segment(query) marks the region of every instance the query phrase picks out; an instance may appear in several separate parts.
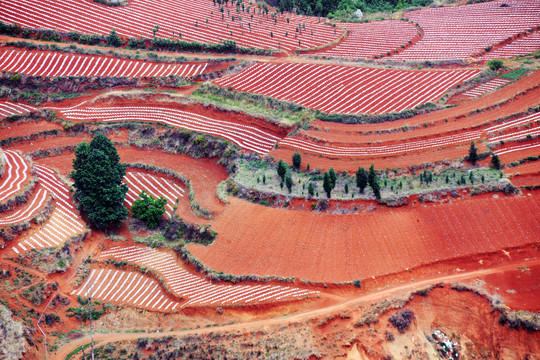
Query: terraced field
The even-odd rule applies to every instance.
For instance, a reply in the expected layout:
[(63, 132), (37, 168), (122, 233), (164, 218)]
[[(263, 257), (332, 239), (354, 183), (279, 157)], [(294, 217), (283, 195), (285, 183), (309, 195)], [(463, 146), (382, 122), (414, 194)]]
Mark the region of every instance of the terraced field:
[(393, 70), (332, 65), (281, 63), (258, 63), (237, 74), (214, 81), (219, 86), (230, 87), (238, 91), (254, 93), (300, 104), (306, 107), (330, 113), (363, 114), (377, 114), (402, 111), (440, 98), (449, 88), (472, 78), (479, 74), (478, 70), (423, 71)]
[[(65, 32), (76, 31), (80, 33), (108, 35), (113, 27), (120, 36), (151, 39), (154, 35), (153, 27), (160, 25), (156, 35), (164, 38), (205, 43), (220, 43), (224, 40), (234, 40), (241, 46), (267, 49), (271, 48), (289, 50), (315, 47), (335, 40), (342, 34), (316, 17), (300, 16), (288, 13), (278, 14), (276, 20), (267, 16), (257, 6), (247, 3), (237, 12), (236, 3), (213, 4), (209, 1), (198, 0), (186, 3), (182, 2), (146, 0), (136, 1), (129, 6), (112, 8), (88, 1), (69, 0), (61, 4), (52, 0), (47, 0), (37, 3), (27, 0), (5, 0), (3, 4), (3, 10), (0, 16), (0, 20), (6, 23), (16, 22), (23, 27), (53, 29)], [(300, 27), (302, 31), (295, 31)]]
[(154, 63), (145, 61), (121, 59), (102, 56), (96, 56), (67, 54), (55, 52), (35, 51), (5, 50), (0, 52), (0, 71), (24, 74), (31, 76), (56, 77), (73, 76), (131, 77), (135, 78), (150, 77), (165, 77), (173, 75), (184, 77), (192, 77), (205, 73), (208, 63), (181, 64), (173, 63)]
[(496, 251), (509, 247), (533, 243), (537, 241), (540, 207), (534, 197), (523, 196), (515, 198), (494, 198), (486, 197), (443, 204), (418, 206), (413, 209), (399, 209), (344, 215), (317, 213), (294, 210), (275, 209), (233, 198), (222, 216), (212, 226), (219, 234), (217, 241), (208, 247), (190, 243), (187, 247), (193, 255), (216, 270), (234, 274), (270, 274), (286, 277), (295, 276), (321, 282), (338, 282), (396, 273), (423, 265), (459, 257)]
[(265, 285), (217, 284), (210, 281), (188, 271), (179, 263), (175, 256), (168, 252), (152, 249), (133, 246), (129, 247), (117, 246), (101, 253), (100, 258), (124, 261), (137, 264), (159, 272), (163, 277), (165, 285), (172, 290), (174, 294), (187, 299), (180, 307), (206, 305), (214, 306), (240, 304), (247, 305), (299, 299), (316, 295), (320, 291), (312, 291), (294, 287), (269, 284)]

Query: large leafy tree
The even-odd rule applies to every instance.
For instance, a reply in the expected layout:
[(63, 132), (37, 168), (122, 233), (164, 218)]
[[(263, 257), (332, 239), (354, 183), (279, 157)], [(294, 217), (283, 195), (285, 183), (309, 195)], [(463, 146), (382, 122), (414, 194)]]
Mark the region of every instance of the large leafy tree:
[(99, 134), (94, 137), (90, 143), (82, 142), (77, 147), (73, 164), (73, 170), (70, 175), (74, 182), (75, 196), (80, 202), (89, 219), (99, 227), (107, 227), (111, 225), (117, 225), (128, 216), (128, 211), (123, 204), (128, 188), (122, 181), (126, 171), (125, 165), (120, 163), (120, 158), (116, 149), (105, 135)]

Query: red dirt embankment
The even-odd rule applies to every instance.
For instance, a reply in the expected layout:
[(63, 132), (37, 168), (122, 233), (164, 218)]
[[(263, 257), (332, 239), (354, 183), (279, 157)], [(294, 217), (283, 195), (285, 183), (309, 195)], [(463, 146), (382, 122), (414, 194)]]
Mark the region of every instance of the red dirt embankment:
[(470, 256), (475, 254), (493, 252), (512, 247), (533, 243), (538, 240), (540, 216), (540, 210), (537, 192), (529, 196), (507, 197), (480, 196), (445, 204), (419, 205), (382, 212), (378, 210), (356, 214), (343, 215), (315, 213), (292, 210), (275, 209), (233, 198), (229, 199), (231, 203), (211, 226), (219, 235), (212, 245), (206, 246), (191, 244), (187, 247), (194, 256), (215, 270), (238, 275), (242, 274), (275, 275), (325, 282), (339, 282), (384, 275), (447, 259)]
[[(186, 155), (177, 155), (152, 151), (146, 151), (131, 147), (117, 147), (121, 162), (126, 163), (141, 163), (154, 166), (167, 168), (186, 177), (191, 180), (194, 189), (196, 201), (204, 208), (216, 214), (222, 212), (224, 208), (224, 204), (220, 201), (216, 194), (216, 187), (222, 181), (227, 179), (228, 175), (224, 167), (217, 164), (214, 160), (208, 159), (198, 159), (192, 158)], [(72, 169), (72, 160), (74, 157), (74, 153), (67, 153), (62, 155), (46, 157), (39, 160), (39, 163), (50, 167), (57, 170), (62, 175), (67, 176)], [(184, 207), (187, 212), (187, 205)]]
[[(393, 122), (370, 124), (356, 125), (340, 124), (321, 121), (316, 121), (311, 123), (312, 126), (318, 126), (322, 128), (329, 128), (331, 132), (335, 130), (342, 131), (374, 131), (386, 129), (392, 129), (408, 125), (422, 125), (426, 123), (442, 121), (468, 115), (471, 111), (475, 111), (486, 107), (509, 99), (529, 89), (536, 87), (540, 82), (540, 71), (536, 71), (529, 76), (524, 78), (497, 91), (469, 102), (464, 103), (458, 106), (422, 115), (420, 115), (407, 119), (398, 120)], [(521, 107), (520, 104), (515, 106)]]
[[(408, 167), (412, 165), (416, 165), (443, 160), (452, 160), (461, 158), (469, 154), (470, 143), (465, 143), (436, 148), (430, 148), (423, 150), (417, 150), (405, 153), (397, 154), (392, 154), (385, 156), (355, 158), (343, 157), (341, 158), (320, 156), (317, 154), (300, 151), (302, 158), (302, 168), (305, 168), (309, 162), (311, 169), (318, 169), (327, 170), (332, 166), (337, 172), (346, 171), (352, 172), (357, 170), (359, 166), (367, 168), (373, 163), (376, 169)], [(290, 164), (292, 163), (292, 155), (297, 151), (293, 149), (281, 147), (268, 153), (276, 159), (282, 159)], [(476, 146), (481, 153), (487, 150), (484, 144), (478, 142)]]

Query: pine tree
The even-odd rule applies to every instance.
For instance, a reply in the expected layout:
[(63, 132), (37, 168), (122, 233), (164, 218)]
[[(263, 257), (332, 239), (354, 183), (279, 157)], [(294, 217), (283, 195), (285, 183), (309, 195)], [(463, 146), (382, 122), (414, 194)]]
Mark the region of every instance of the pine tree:
[(492, 168), (496, 170), (500, 170), (501, 169), (501, 165), (500, 160), (497, 154), (492, 154), (491, 161), (491, 168)]
[(290, 171), (288, 171), (285, 177), (285, 183), (287, 188), (290, 194), (292, 191), (293, 182), (292, 177)]
[(122, 181), (127, 168), (119, 162), (120, 159), (116, 149), (105, 135), (99, 134), (94, 137), (90, 143), (82, 142), (77, 147), (73, 164), (73, 171), (69, 174), (74, 181), (75, 196), (80, 202), (89, 219), (99, 227), (106, 227), (112, 224), (116, 225), (128, 216), (128, 211), (123, 204), (128, 188)]
[(308, 186), (308, 193), (310, 196), (314, 196), (315, 192), (313, 184), (310, 182)]
[(324, 189), (326, 193), (328, 198), (332, 197), (331, 196), (331, 192), (333, 188), (332, 184), (331, 175), (330, 176), (329, 172), (325, 172), (323, 178), (323, 189)]
[(374, 168), (374, 164), (372, 163), (369, 170), (368, 178), (368, 182), (374, 193), (376, 198), (380, 200), (380, 186), (378, 182), (378, 177), (376, 173)]
[(363, 193), (366, 186), (367, 186), (368, 180), (368, 176), (367, 172), (364, 168), (360, 167), (359, 167), (356, 173), (356, 184), (360, 191), (360, 193)]
[(337, 175), (334, 169), (331, 167), (328, 173), (329, 173), (330, 178), (332, 186), (332, 189), (335, 188), (337, 177)]
[(471, 146), (470, 146), (468, 159), (472, 164), (473, 166), (477, 164), (476, 163), (478, 159), (478, 150), (475, 146), (474, 140), (472, 143), (471, 141)]
[(282, 160), (281, 159), (278, 161), (277, 168), (277, 173), (283, 181), (286, 174), (288, 169), (288, 165)]
[(295, 152), (292, 157), (292, 159), (293, 167), (297, 170), (299, 170), (301, 165), (301, 156), (299, 152)]

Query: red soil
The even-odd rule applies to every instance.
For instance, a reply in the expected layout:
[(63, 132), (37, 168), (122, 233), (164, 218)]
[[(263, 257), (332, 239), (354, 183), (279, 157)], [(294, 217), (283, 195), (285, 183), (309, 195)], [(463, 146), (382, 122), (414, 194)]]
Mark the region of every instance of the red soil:
[[(531, 156), (540, 156), (540, 146), (535, 146), (537, 147), (527, 148), (515, 151), (505, 153), (498, 155), (502, 163), (511, 163), (522, 159)], [(505, 151), (505, 149), (509, 149), (515, 147), (524, 147), (531, 146), (540, 145), (540, 138), (537, 138), (529, 141), (509, 142), (505, 143), (504, 145), (496, 148), (495, 152)]]
[[(538, 104), (540, 95), (540, 88), (535, 88), (522, 95), (516, 96), (513, 101), (508, 102), (496, 108), (479, 113), (469, 114), (471, 109), (465, 108), (465, 104), (446, 110), (437, 111), (426, 115), (421, 115), (406, 119), (378, 124), (354, 125), (331, 123), (318, 120), (311, 123), (309, 130), (301, 130), (298, 134), (340, 144), (356, 144), (383, 142), (400, 142), (408, 139), (436, 137), (442, 134), (465, 130), (488, 123), (500, 118), (525, 111), (529, 108)], [(398, 129), (404, 126), (408, 127), (420, 124), (419, 128), (388, 133), (377, 134), (377, 130), (390, 129)], [(447, 116), (449, 110), (456, 111), (460, 109), (464, 109), (459, 115)], [(465, 116), (457, 118), (455, 116)]]
[(491, 294), (502, 298), (503, 302), (513, 310), (525, 310), (533, 312), (540, 312), (540, 303), (537, 298), (540, 292), (540, 265), (538, 263), (528, 266), (526, 261), (523, 266), (517, 266), (512, 269), (476, 278), (474, 281), (467, 282), (477, 287), (483, 288)]
[[(449, 146), (441, 148), (427, 149), (424, 151), (417, 151), (401, 154), (399, 156), (391, 155), (384, 157), (341, 158), (330, 158), (311, 153), (301, 151), (303, 168), (309, 163), (311, 169), (317, 169), (328, 170), (331, 166), (337, 171), (356, 171), (359, 166), (368, 167), (373, 163), (376, 169), (408, 167), (412, 165), (416, 165), (443, 160), (452, 160), (461, 158), (467, 155), (470, 147), (470, 143), (463, 143), (455, 146)], [(280, 148), (268, 153), (276, 159), (282, 159), (292, 164), (292, 156), (296, 150), (288, 148)], [(475, 144), (481, 153), (486, 151), (486, 147), (481, 143)]]
[(285, 136), (290, 129), (285, 128), (281, 128), (274, 124), (266, 121), (262, 118), (257, 118), (244, 113), (227, 111), (219, 109), (212, 105), (204, 106), (206, 105), (195, 103), (182, 103), (173, 97), (165, 94), (158, 95), (138, 95), (135, 97), (129, 97), (115, 96), (97, 99), (90, 105), (85, 103), (85, 106), (100, 107), (137, 107), (144, 103), (144, 106), (149, 107), (169, 108), (194, 113), (215, 119), (242, 125), (253, 126), (279, 137)]
[(122, 162), (127, 163), (142, 163), (161, 167), (165, 167), (186, 177), (191, 180), (194, 189), (196, 201), (204, 208), (214, 213), (219, 213), (223, 210), (224, 205), (219, 199), (216, 194), (216, 188), (219, 183), (227, 179), (228, 175), (224, 167), (217, 164), (214, 160), (208, 159), (195, 159), (185, 155), (177, 155), (141, 150), (129, 147), (117, 148)]
[[(126, 163), (141, 163), (160, 167), (164, 167), (185, 176), (191, 180), (194, 189), (196, 201), (204, 208), (216, 213), (220, 213), (224, 209), (224, 204), (217, 198), (216, 191), (217, 184), (229, 178), (225, 168), (210, 159), (195, 159), (185, 155), (177, 155), (143, 150), (125, 146), (127, 147), (117, 147), (121, 162)], [(72, 168), (73, 152), (60, 155), (47, 157), (39, 159), (39, 163), (54, 169), (64, 176), (68, 175)], [(195, 222), (200, 223), (201, 219), (192, 214), (189, 204), (185, 202), (184, 198), (189, 202), (187, 193), (180, 201), (180, 205), (182, 212), (182, 217), (186, 216), (186, 220), (196, 220)]]
[(410, 207), (379, 213), (379, 211), (348, 215), (321, 214), (270, 208), (233, 198), (223, 214), (215, 219), (212, 228), (219, 233), (217, 240), (209, 246), (191, 244), (187, 247), (194, 256), (215, 270), (236, 274), (253, 274), (303, 278), (312, 280), (337, 282), (388, 274), (446, 259), (496, 251), (533, 242), (538, 239), (538, 224), (540, 217), (537, 193), (530, 196), (494, 198), (486, 196), (444, 204)]
[(524, 186), (540, 186), (540, 174), (537, 173), (536, 175), (517, 176), (511, 177), (511, 181), (514, 185), (519, 187)]
[[(355, 125), (342, 124), (319, 121), (312, 122), (310, 126), (317, 126), (321, 128), (329, 128), (331, 132), (336, 131), (340, 131), (344, 132), (351, 131), (374, 131), (385, 129), (392, 129), (404, 126), (419, 125), (426, 123), (443, 121), (446, 119), (451, 120), (457, 117), (467, 116), (471, 111), (475, 111), (511, 98), (522, 92), (538, 86), (540, 82), (540, 71), (536, 71), (530, 75), (505, 87), (500, 90), (455, 107), (409, 118), (386, 123)], [(535, 96), (528, 97), (526, 102), (523, 98), (519, 101), (514, 101), (516, 107), (522, 109), (538, 103), (538, 89), (534, 90)], [(490, 113), (492, 119), (502, 116), (502, 115), (492, 110)], [(517, 112), (505, 107), (504, 113), (508, 115)], [(467, 127), (466, 122), (462, 126)], [(525, 104), (520, 104), (523, 100)], [(483, 115), (488, 113), (482, 113)]]
[(45, 121), (37, 121), (33, 122), (19, 123), (10, 124), (12, 123), (3, 122), (0, 126), (0, 139), (6, 139), (10, 137), (13, 138), (27, 135), (49, 130), (60, 130), (62, 129), (61, 125)]
[[(515, 174), (524, 175), (539, 174), (540, 172), (540, 161), (531, 161), (533, 162), (529, 162), (521, 164), (515, 167), (507, 167), (502, 171), (506, 174)], [(539, 154), (540, 154), (540, 149), (538, 150)]]

